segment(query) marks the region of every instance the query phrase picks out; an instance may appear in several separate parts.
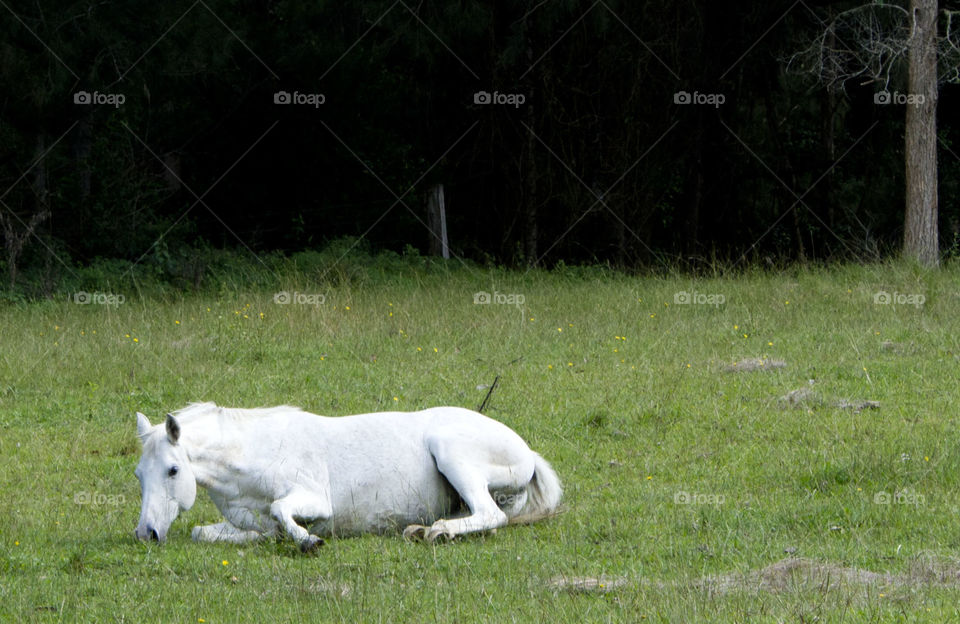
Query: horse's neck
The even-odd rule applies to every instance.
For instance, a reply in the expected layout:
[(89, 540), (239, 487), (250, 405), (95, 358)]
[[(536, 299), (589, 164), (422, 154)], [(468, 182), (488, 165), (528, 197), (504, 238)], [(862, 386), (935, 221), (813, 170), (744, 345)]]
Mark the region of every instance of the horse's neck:
[(198, 484), (205, 488), (215, 487), (217, 483), (223, 481), (233, 463), (231, 454), (239, 445), (239, 433), (229, 427), (221, 427), (216, 419), (204, 419), (183, 428), (182, 441)]

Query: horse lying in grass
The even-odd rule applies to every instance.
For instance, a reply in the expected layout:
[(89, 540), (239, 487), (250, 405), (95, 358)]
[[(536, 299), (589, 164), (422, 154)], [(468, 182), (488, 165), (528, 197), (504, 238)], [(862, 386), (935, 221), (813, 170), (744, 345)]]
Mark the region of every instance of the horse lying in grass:
[(411, 413), (385, 412), (334, 418), (320, 417), (289, 406), (260, 409), (226, 409), (211, 403), (196, 403), (166, 417), (165, 423), (152, 426), (145, 415), (137, 412), (137, 432), (142, 444), (142, 456), (135, 472), (141, 484), (142, 506), (135, 536), (164, 542), (168, 529), (180, 511), (193, 506), (197, 484), (205, 488), (227, 522), (193, 528), (194, 541), (241, 543), (286, 532), (306, 553), (323, 543), (321, 535), (346, 535), (370, 532), (381, 533), (405, 527), (403, 537), (432, 541), (472, 532), (487, 531), (512, 523), (531, 522), (554, 514), (562, 494), (560, 481), (550, 465), (507, 426), (468, 409), (444, 406)]

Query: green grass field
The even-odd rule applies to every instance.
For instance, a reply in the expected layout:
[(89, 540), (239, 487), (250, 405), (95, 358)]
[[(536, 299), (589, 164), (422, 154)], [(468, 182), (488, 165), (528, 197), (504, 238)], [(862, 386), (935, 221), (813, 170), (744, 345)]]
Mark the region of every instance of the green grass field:
[[(635, 277), (599, 270), (563, 269), (549, 273), (409, 265), (387, 275), (290, 269), (277, 284), (261, 279), (247, 290), (223, 281), (189, 294), (127, 286), (91, 291), (126, 297), (119, 305), (77, 304), (71, 298), (0, 306), (0, 621), (231, 622), (294, 621), (570, 622), (575, 621), (954, 621), (960, 619), (960, 454), (956, 434), (960, 345), (960, 266), (929, 272), (898, 264), (744, 273), (735, 278)], [(289, 403), (326, 416), (452, 404), (477, 409), (497, 374), (501, 379), (484, 412), (514, 428), (554, 465), (565, 485), (564, 513), (552, 520), (434, 546), (405, 542), (397, 535), (331, 540), (314, 556), (302, 556), (290, 540), (238, 546), (191, 543), (190, 527), (220, 520), (205, 494), (173, 524), (166, 545), (136, 543), (132, 535), (140, 509), (134, 412), (143, 411), (155, 422), (167, 412), (201, 399), (242, 408)], [(278, 290), (306, 303), (275, 304)], [(493, 303), (474, 304), (478, 291), (490, 292)], [(699, 303), (676, 303), (684, 291)]]

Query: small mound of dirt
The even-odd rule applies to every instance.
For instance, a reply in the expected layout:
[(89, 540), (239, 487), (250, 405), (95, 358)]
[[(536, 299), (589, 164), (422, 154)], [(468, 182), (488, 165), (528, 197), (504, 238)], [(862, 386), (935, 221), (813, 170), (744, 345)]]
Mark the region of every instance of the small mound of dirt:
[(555, 591), (563, 591), (574, 593), (607, 592), (623, 586), (627, 584), (627, 578), (616, 576), (612, 577), (604, 576), (596, 577), (574, 576), (570, 577), (566, 576), (558, 576), (548, 580), (548, 586)]
[(783, 360), (775, 359), (753, 358), (747, 358), (747, 359), (736, 361), (724, 367), (724, 372), (751, 372), (761, 370), (770, 370), (785, 368), (787, 363)]
[(845, 587), (908, 588), (937, 586), (942, 587), (960, 587), (960, 568), (955, 561), (946, 561), (930, 557), (917, 557), (909, 571), (903, 574), (880, 573), (860, 568), (846, 566), (804, 558), (790, 558), (781, 560), (759, 570), (743, 574), (729, 574), (705, 577), (691, 583), (694, 587), (716, 595), (745, 590), (756, 590), (777, 593), (793, 590), (815, 589), (819, 591), (837, 590)]
[(835, 402), (833, 405), (839, 409), (852, 409), (856, 414), (866, 409), (880, 409), (880, 405), (879, 401), (867, 400), (856, 400), (842, 399)]
[(705, 577), (692, 583), (693, 587), (713, 595), (721, 595), (739, 591), (762, 591), (776, 594), (791, 590), (816, 589), (822, 591), (837, 590), (845, 586), (856, 585), (866, 585), (887, 586), (895, 583), (895, 578), (887, 574), (881, 574), (858, 568), (845, 567), (830, 563), (825, 563), (803, 558), (788, 558), (774, 563), (760, 570), (742, 574), (729, 574)]
[(332, 596), (344, 598), (348, 596), (352, 593), (352, 589), (350, 585), (344, 582), (340, 582), (320, 576), (313, 582), (306, 586), (306, 590), (311, 593), (322, 594), (327, 594)]
[(651, 579), (640, 579), (637, 583), (621, 576), (586, 577), (582, 576), (557, 576), (548, 581), (548, 586), (555, 591), (575, 593), (607, 592), (629, 585), (660, 589), (687, 587), (716, 597), (741, 591), (777, 593), (812, 591), (822, 592), (865, 588), (869, 587), (884, 590), (910, 590), (927, 587), (960, 588), (960, 561), (940, 558), (930, 555), (920, 555), (913, 560), (909, 569), (903, 574), (885, 573), (806, 558), (790, 557), (773, 563), (759, 570), (706, 576), (690, 581), (663, 582)]
[(820, 395), (808, 387), (803, 387), (792, 391), (781, 397), (778, 400), (787, 406), (796, 408), (819, 407), (824, 402)]
[(853, 567), (846, 567), (804, 558), (790, 558), (779, 561), (764, 568), (753, 575), (757, 587), (775, 593), (798, 587), (815, 587), (826, 590), (839, 588), (843, 585), (855, 584), (884, 586), (893, 584), (896, 580), (893, 576)]
[(918, 353), (918, 346), (913, 342), (897, 342), (890, 340), (885, 340), (878, 345), (882, 351), (898, 355), (908, 355)]
[(906, 583), (910, 585), (948, 587), (953, 588), (960, 587), (960, 564), (957, 560), (937, 558), (929, 555), (921, 555), (914, 560), (910, 569), (903, 577)]
[(866, 409), (880, 409), (880, 401), (866, 400), (843, 399), (827, 402), (817, 393), (807, 386), (792, 391), (779, 398), (778, 402), (785, 407), (809, 409), (814, 409), (828, 404), (838, 409), (852, 409), (856, 414)]

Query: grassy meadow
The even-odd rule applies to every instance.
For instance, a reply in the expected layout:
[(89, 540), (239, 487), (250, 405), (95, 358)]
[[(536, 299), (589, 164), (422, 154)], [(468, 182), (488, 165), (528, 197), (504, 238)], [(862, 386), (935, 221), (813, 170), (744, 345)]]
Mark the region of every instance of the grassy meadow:
[[(92, 284), (47, 301), (7, 301), (0, 311), (0, 621), (233, 622), (291, 621), (416, 622), (960, 621), (960, 452), (957, 431), (960, 359), (960, 268), (955, 263), (933, 273), (899, 263), (744, 272), (734, 277), (630, 276), (595, 268), (523, 272), (399, 260), (385, 272), (358, 262), (333, 270), (290, 263), (246, 283), (213, 277), (196, 289), (143, 288), (137, 281)], [(220, 521), (218, 512), (203, 492), (192, 511), (180, 514), (163, 546), (133, 540), (139, 508), (135, 411), (156, 420), (194, 400), (243, 408), (289, 403), (326, 416), (452, 404), (477, 409), (496, 376), (501, 377), (484, 411), (512, 427), (553, 464), (565, 485), (564, 514), (542, 523), (431, 545), (405, 542), (396, 535), (331, 540), (314, 556), (303, 556), (289, 539), (241, 546), (191, 543), (190, 527)], [(490, 303), (475, 303), (476, 293), (488, 293)]]

